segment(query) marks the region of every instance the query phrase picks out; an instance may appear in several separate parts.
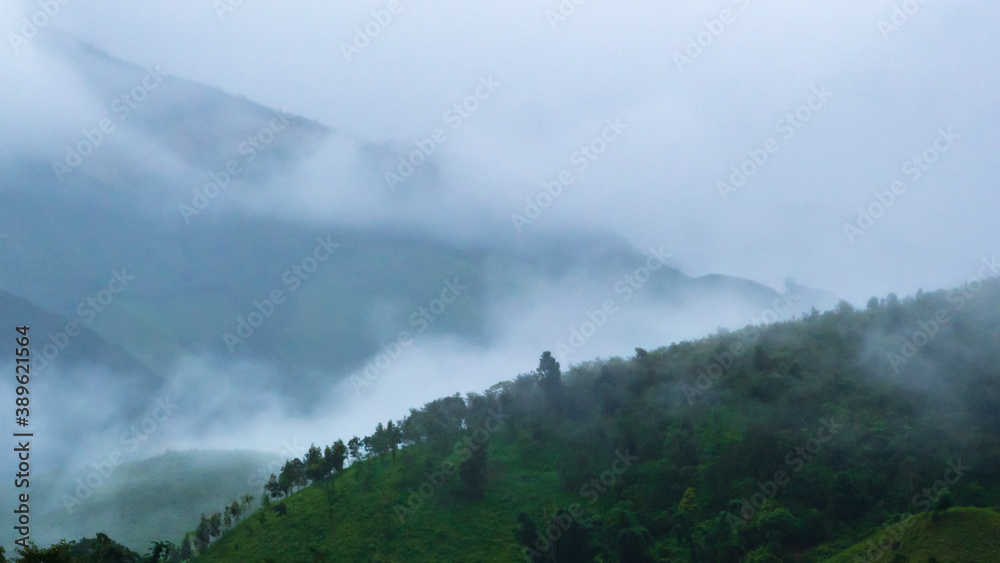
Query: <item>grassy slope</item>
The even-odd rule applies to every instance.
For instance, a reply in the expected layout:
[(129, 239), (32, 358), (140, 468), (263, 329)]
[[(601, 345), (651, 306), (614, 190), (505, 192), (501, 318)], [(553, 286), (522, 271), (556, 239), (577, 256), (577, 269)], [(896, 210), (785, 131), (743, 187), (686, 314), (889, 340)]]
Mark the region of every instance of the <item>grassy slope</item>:
[[(357, 465), (339, 475), (304, 489), (287, 499), (287, 515), (279, 516), (270, 511), (263, 526), (259, 519), (259, 511), (242, 522), (195, 560), (200, 562), (263, 561), (268, 557), (278, 561), (415, 561), (438, 562), (465, 561), (523, 561), (513, 533), (517, 511), (527, 510), (534, 518), (555, 510), (554, 497), (562, 507), (586, 499), (563, 493), (555, 471), (537, 471), (538, 467), (525, 467), (508, 436), (500, 435), (490, 439), (490, 486), (484, 497), (477, 501), (466, 496), (459, 477), (455, 474), (422, 506), (401, 523), (393, 508), (396, 501), (405, 504), (411, 488), (415, 490), (422, 484), (404, 479), (406, 465), (423, 464), (426, 454), (419, 446), (400, 454), (396, 462), (375, 460), (379, 467), (369, 489), (362, 486)], [(332, 484), (336, 489), (336, 500), (330, 505), (322, 488)], [(325, 557), (315, 558), (306, 545), (315, 546)]]
[[(910, 502), (912, 482), (927, 482), (955, 452), (970, 452), (972, 467), (997, 468), (1000, 388), (994, 379), (1000, 364), (992, 344), (1000, 335), (1000, 285), (993, 283), (990, 300), (956, 314), (952, 329), (921, 350), (921, 363), (894, 379), (880, 352), (898, 350), (900, 338), (946, 304), (947, 292), (935, 292), (900, 305), (889, 299), (861, 312), (848, 307), (767, 328), (751, 354), (741, 354), (710, 394), (689, 405), (677, 387), (730, 343), (747, 336), (728, 333), (655, 351), (637, 351), (636, 359), (577, 365), (562, 392), (564, 412), (555, 418), (530, 377), (503, 386), (510, 401), (512, 425), (490, 435), (489, 487), (483, 500), (469, 498), (455, 475), (403, 524), (392, 508), (425, 482), (418, 475), (441, 464), (427, 449), (463, 427), (442, 403), (419, 413), (409, 435), (419, 437), (394, 460), (381, 458), (365, 462), (289, 498), (287, 516), (265, 513), (263, 522), (251, 515), (203, 554), (202, 561), (520, 561), (513, 529), (520, 510), (544, 527), (558, 508), (586, 501), (572, 488), (607, 467), (602, 457), (619, 443), (642, 459), (623, 482), (589, 508), (605, 562), (626, 551), (620, 539), (652, 533), (647, 553), (660, 561), (687, 561), (672, 531), (688, 529), (698, 560), (722, 561), (751, 547), (770, 561), (793, 553), (811, 561), (853, 561), (872, 548), (865, 542), (849, 547)], [(1000, 514), (977, 508), (953, 508), (934, 523), (927, 514), (918, 517), (895, 552), (910, 561), (997, 561)], [(732, 531), (723, 516), (776, 466), (791, 464), (782, 454), (814, 437), (816, 415), (838, 420), (843, 427), (814, 463), (808, 463), (750, 525)], [(974, 470), (953, 492), (960, 505), (998, 505), (994, 473)], [(638, 527), (615, 515), (618, 500), (634, 505)], [(333, 503), (322, 487), (334, 483)]]
[[(883, 555), (878, 560), (891, 561), (895, 554), (903, 555), (909, 561), (922, 563), (934, 556), (940, 563), (961, 562), (991, 562), (1000, 559), (1000, 513), (992, 509), (969, 507), (956, 507), (940, 514), (939, 522), (932, 522), (930, 514), (926, 513), (916, 515), (912, 524), (903, 532), (898, 549), (892, 549), (890, 539), (896, 540), (890, 532), (880, 530), (859, 543), (828, 560), (828, 563), (852, 563), (858, 558), (865, 561), (874, 560), (877, 555)], [(879, 540), (889, 549), (883, 551), (877, 548)]]

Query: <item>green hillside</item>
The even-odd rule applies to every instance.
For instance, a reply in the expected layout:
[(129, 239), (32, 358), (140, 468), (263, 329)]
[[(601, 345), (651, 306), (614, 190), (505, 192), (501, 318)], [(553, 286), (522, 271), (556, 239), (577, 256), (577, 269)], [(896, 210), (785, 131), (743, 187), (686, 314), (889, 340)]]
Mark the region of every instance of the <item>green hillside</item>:
[(828, 313), (812, 312), (795, 321), (730, 331), (649, 351), (637, 349), (635, 356), (582, 363), (564, 371), (550, 354), (542, 354), (538, 369), (479, 393), (441, 398), (377, 428), (371, 435), (313, 447), (300, 458), (288, 461), (269, 486), (263, 508), (224, 524), (222, 504), (187, 526), (188, 536), (168, 538), (199, 561), (357, 561), (712, 562), (851, 561), (869, 538), (911, 514), (917, 515), (894, 553), (913, 561), (979, 561), (995, 550), (997, 518), (989, 508), (1000, 502), (1000, 282), (977, 280), (954, 290), (871, 300), (863, 311), (844, 303)]
[(258, 512), (234, 528), (197, 560), (214, 561), (260, 560), (269, 557), (279, 561), (310, 561), (314, 559), (338, 561), (463, 561), (516, 560), (519, 552), (510, 530), (513, 526), (509, 515), (528, 499), (535, 499), (542, 505), (546, 502), (573, 502), (572, 494), (551, 494), (559, 489), (558, 475), (554, 471), (540, 472), (527, 470), (504, 472), (500, 467), (517, 465), (519, 457), (512, 443), (490, 448), (496, 467), (489, 477), (500, 491), (477, 498), (468, 495), (460, 478), (453, 475), (423, 506), (399, 519), (392, 507), (409, 488), (420, 488), (410, 478), (420, 472), (425, 458), (415, 450), (400, 452), (395, 463), (390, 460), (375, 460), (364, 462), (340, 475), (310, 486), (284, 500), (288, 513), (280, 516), (272, 510)]
[(906, 525), (898, 524), (884, 528), (857, 545), (830, 559), (828, 563), (852, 563), (858, 559), (867, 561), (879, 558), (887, 561), (916, 562), (936, 561), (940, 563), (963, 562), (991, 562), (1000, 559), (1000, 512), (996, 509), (956, 507), (940, 513), (935, 522), (931, 514), (917, 514)]

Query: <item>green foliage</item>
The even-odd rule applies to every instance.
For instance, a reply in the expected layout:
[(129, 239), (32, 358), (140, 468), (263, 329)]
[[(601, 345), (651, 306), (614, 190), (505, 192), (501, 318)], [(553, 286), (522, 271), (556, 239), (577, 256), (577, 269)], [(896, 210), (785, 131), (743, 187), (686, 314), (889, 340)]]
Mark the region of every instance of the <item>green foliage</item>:
[(329, 475), (330, 473), (342, 471), (344, 468), (345, 459), (347, 454), (347, 448), (343, 441), (338, 439), (332, 446), (327, 446), (324, 450), (324, 455), (325, 475)]
[(488, 456), (486, 448), (480, 448), (473, 451), (470, 458), (460, 464), (459, 473), (462, 481), (468, 488), (471, 494), (479, 496), (485, 492), (488, 478)]
[(540, 536), (539, 529), (533, 520), (523, 511), (517, 514), (518, 525), (514, 532), (519, 544), (522, 548), (525, 558), (532, 562), (541, 561), (543, 557), (543, 552), (538, 549), (535, 544)]
[(159, 561), (171, 545), (167, 542), (156, 542), (163, 545), (158, 550), (154, 549), (150, 556), (143, 556), (112, 540), (106, 534), (97, 533), (95, 538), (83, 538), (77, 541), (67, 542), (65, 539), (47, 548), (40, 548), (32, 543), (25, 549), (18, 549), (19, 558), (17, 563), (143, 563)]
[(173, 543), (168, 541), (156, 541), (151, 543), (151, 547), (145, 559), (146, 562), (151, 563), (158, 563), (161, 561), (167, 561), (169, 557), (176, 549)]
[(327, 474), (326, 465), (324, 461), (323, 450), (312, 443), (303, 459), (303, 473), (305, 478), (310, 481), (315, 481), (320, 479)]
[(285, 488), (279, 483), (277, 475), (272, 473), (264, 487), (265, 495), (262, 496), (276, 498), (284, 495)]
[[(986, 281), (973, 306), (955, 307), (955, 292), (924, 293), (919, 299), (886, 298), (860, 311), (843, 303), (832, 312), (813, 312), (796, 321), (741, 329), (653, 350), (637, 350), (635, 358), (581, 363), (563, 374), (551, 354), (543, 354), (537, 371), (463, 398), (459, 394), (431, 401), (402, 420), (377, 425), (372, 435), (352, 438), (340, 450), (354, 462), (345, 470), (304, 478), (302, 470), (324, 464), (337, 446), (317, 447), (286, 463), (276, 481), (293, 489), (314, 482), (284, 500), (286, 514), (245, 518), (198, 556), (199, 561), (266, 560), (309, 561), (321, 554), (334, 560), (507, 561), (527, 555), (537, 561), (779, 561), (801, 556), (806, 563), (833, 557), (903, 512), (918, 513), (913, 521), (930, 543), (936, 539), (976, 555), (967, 560), (985, 560), (983, 537), (997, 537), (993, 510), (951, 506), (953, 497), (939, 494), (944, 478), (955, 500), (987, 506), (1000, 504), (1000, 435), (994, 413), (1000, 380), (1000, 283)], [(940, 557), (909, 532), (897, 551), (915, 562), (921, 554)], [(951, 315), (920, 347), (905, 348), (940, 310)], [(487, 441), (464, 460), (454, 445), (487, 428)], [(498, 424), (489, 423), (496, 412), (504, 413)], [(950, 463), (969, 467), (955, 474)]]
[(561, 386), (562, 382), (561, 378), (562, 376), (560, 365), (554, 358), (550, 351), (544, 351), (540, 358), (539, 365), (536, 373), (539, 375), (539, 385), (545, 390), (550, 393), (554, 392)]
[(987, 508), (964, 507), (953, 507), (946, 512), (942, 512), (938, 521), (934, 522), (928, 513), (917, 514), (901, 528), (899, 534), (889, 529), (882, 529), (830, 558), (828, 563), (853, 563), (858, 557), (867, 560), (891, 560), (898, 556), (904, 561), (922, 562), (927, 561), (994, 561), (998, 552), (996, 542), (1000, 535), (1000, 514)]

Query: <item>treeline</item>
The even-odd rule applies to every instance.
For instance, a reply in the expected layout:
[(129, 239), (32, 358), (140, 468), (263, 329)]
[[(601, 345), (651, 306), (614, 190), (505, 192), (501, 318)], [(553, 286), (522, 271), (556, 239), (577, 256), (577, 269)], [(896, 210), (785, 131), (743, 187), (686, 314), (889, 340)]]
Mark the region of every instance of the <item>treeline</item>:
[[(870, 300), (862, 311), (844, 302), (830, 312), (813, 311), (794, 321), (718, 333), (698, 341), (677, 343), (651, 351), (637, 349), (634, 358), (581, 363), (563, 374), (557, 361), (546, 351), (536, 370), (477, 393), (440, 398), (345, 445), (360, 482), (367, 483), (402, 451), (407, 486), (384, 509), (403, 525), (418, 510), (447, 510), (457, 497), (423, 495), (418, 487), (438, 474), (458, 473), (469, 497), (495, 492), (490, 474), (513, 471), (558, 472), (561, 490), (545, 499), (523, 499), (521, 509), (510, 512), (507, 536), (530, 561), (777, 561), (808, 550), (816, 560), (910, 514), (949, 504), (1000, 506), (1000, 285), (980, 279), (955, 290)], [(268, 484), (268, 494), (277, 498), (316, 479), (344, 453), (336, 443), (321, 455), (313, 446), (302, 460), (291, 460)], [(497, 448), (513, 447), (517, 457), (496, 459), (489, 453)], [(383, 540), (392, 541), (391, 526)]]
[[(947, 509), (948, 505), (999, 506), (1000, 492), (1000, 282), (979, 279), (954, 290), (870, 300), (862, 311), (844, 302), (829, 312), (813, 311), (794, 321), (745, 328), (651, 350), (636, 349), (634, 357), (581, 363), (563, 373), (554, 356), (543, 352), (536, 370), (477, 393), (440, 398), (376, 429), (371, 435), (308, 450), (301, 458), (290, 460), (267, 482), (256, 517), (280, 528), (287, 507), (284, 498), (315, 482), (329, 506), (349, 502), (332, 487), (349, 466), (357, 485), (347, 491), (373, 505), (343, 518), (371, 519), (371, 526), (340, 526), (378, 536), (315, 538), (334, 552), (339, 544), (377, 544), (403, 557), (419, 546), (405, 544), (422, 519), (502, 497), (505, 513), (475, 516), (499, 519), (490, 541), (520, 552), (528, 561), (551, 563), (605, 561), (779, 562), (784, 560), (821, 561), (883, 527), (890, 529), (911, 513)], [(218, 527), (206, 516), (191, 538), (192, 552), (201, 552), (227, 529), (224, 511)], [(328, 520), (316, 529), (330, 529), (339, 523)]]

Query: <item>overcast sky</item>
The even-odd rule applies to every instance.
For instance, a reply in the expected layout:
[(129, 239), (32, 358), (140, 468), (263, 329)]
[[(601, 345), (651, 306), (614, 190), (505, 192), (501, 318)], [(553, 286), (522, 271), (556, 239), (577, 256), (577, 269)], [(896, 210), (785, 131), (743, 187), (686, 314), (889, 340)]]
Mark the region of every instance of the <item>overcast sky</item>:
[[(976, 273), (980, 259), (1000, 252), (993, 175), (999, 144), (996, 23), (1000, 5), (956, 2), (820, 1), (792, 5), (746, 1), (636, 3), (530, 1), (499, 4), (476, 2), (266, 2), (190, 0), (155, 3), (98, 0), (67, 3), (46, 27), (65, 29), (123, 59), (192, 79), (314, 119), (365, 141), (411, 144), (441, 128), (448, 138), (435, 146), (435, 158), (454, 187), (448, 213), (464, 208), (514, 230), (511, 217), (565, 168), (577, 173), (572, 154), (599, 136), (610, 118), (628, 126), (519, 238), (571, 227), (609, 229), (642, 247), (666, 241), (679, 265), (689, 274), (716, 272), (747, 277), (777, 287), (786, 275), (861, 303), (867, 296), (952, 286)], [(316, 214), (316, 202), (326, 202), (334, 219), (351, 203), (331, 197), (326, 186), (302, 183), (303, 193), (281, 198), (284, 213)], [(849, 237), (844, 224), (858, 225), (858, 207), (869, 208), (896, 180), (899, 193), (872, 225)], [(19, 10), (5, 3), (3, 29), (16, 33), (41, 7), (29, 0)], [(445, 112), (492, 79), (493, 85), (475, 110), (459, 121)], [(39, 113), (82, 103), (50, 90), (51, 100), (31, 102)], [(29, 45), (14, 56), (6, 44), (6, 62), (37, 73)], [(744, 184), (722, 197), (719, 182), (730, 182), (734, 167), (752, 171)], [(928, 154), (934, 164), (905, 164), (938, 143)], [(768, 148), (767, 161), (760, 165), (746, 160)], [(24, 103), (9, 84), (3, 98)], [(458, 238), (476, 228), (445, 230)], [(790, 128), (787, 113), (806, 118)], [(442, 214), (427, 214), (427, 221), (442, 221)], [(375, 37), (357, 37), (367, 28)]]
[[(328, 144), (268, 191), (230, 196), (252, 212), (336, 226), (394, 226), (455, 244), (543, 244), (552, 234), (612, 232), (644, 251), (661, 247), (688, 276), (715, 273), (744, 277), (780, 289), (787, 277), (862, 305), (869, 297), (954, 287), (980, 273), (982, 262), (1000, 254), (1000, 199), (994, 178), (1000, 152), (999, 4), (942, 0), (767, 2), (748, 0), (633, 2), (535, 0), (510, 2), (376, 0), (348, 2), (249, 0), (171, 0), (167, 2), (48, 0), (59, 12), (48, 16), (38, 0), (0, 2), (0, 152), (32, 151), (59, 160), (64, 145), (107, 115), (109, 100), (96, 98), (70, 61), (42, 49), (43, 40), (68, 32), (124, 60), (193, 80), (335, 128)], [(350, 401), (322, 416), (288, 416), (287, 405), (247, 390), (248, 366), (210, 358), (185, 358), (169, 378), (184, 413), (157, 435), (156, 448), (247, 446), (278, 451), (290, 435), (302, 446), (371, 431), (376, 419), (401, 418), (408, 408), (456, 391), (478, 390), (535, 367), (539, 352), (563, 336), (568, 320), (553, 321), (553, 309), (577, 319), (580, 300), (556, 286), (538, 289), (535, 302), (506, 303), (496, 309), (499, 338), (487, 349), (441, 335), (427, 336), (383, 379), (357, 395), (347, 379), (325, 392)], [(704, 335), (720, 316), (672, 317), (644, 303), (620, 314), (617, 324), (567, 364)], [(398, 186), (361, 184), (353, 164), (367, 143), (405, 154), (431, 139), (433, 154), (421, 173)], [(573, 177), (538, 218), (518, 227), (515, 218), (566, 170)], [(0, 171), (0, 192), (16, 189)], [(585, 144), (603, 152), (590, 158), (580, 150)]]

